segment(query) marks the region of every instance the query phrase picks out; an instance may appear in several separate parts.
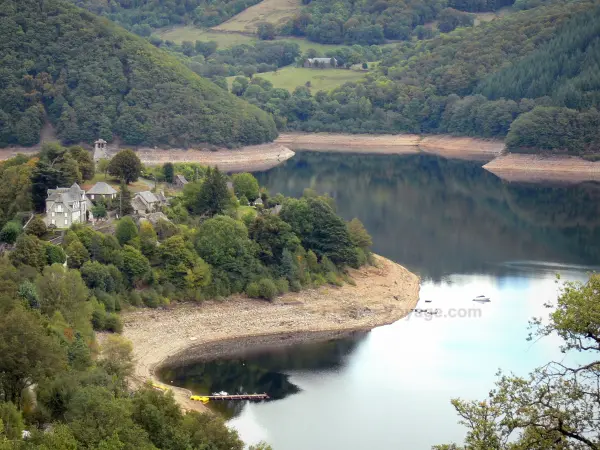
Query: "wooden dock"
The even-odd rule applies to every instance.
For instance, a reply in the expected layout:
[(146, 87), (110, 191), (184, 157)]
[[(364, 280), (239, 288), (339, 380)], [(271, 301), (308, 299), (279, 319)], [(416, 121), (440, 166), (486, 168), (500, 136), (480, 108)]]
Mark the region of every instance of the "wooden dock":
[(211, 400), (266, 400), (270, 398), (268, 394), (264, 393), (260, 394), (245, 394), (223, 395), (218, 395), (204, 396)]

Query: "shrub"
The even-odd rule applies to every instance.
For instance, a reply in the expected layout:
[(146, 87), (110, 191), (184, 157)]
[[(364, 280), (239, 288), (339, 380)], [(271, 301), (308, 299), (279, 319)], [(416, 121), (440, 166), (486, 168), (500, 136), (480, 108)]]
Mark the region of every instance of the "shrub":
[(150, 308), (155, 308), (159, 307), (162, 303), (160, 296), (153, 290), (149, 289), (142, 292), (141, 293), (141, 297), (144, 304), (146, 306)]
[(239, 204), (242, 206), (248, 206), (249, 204), (249, 202), (246, 196), (244, 195), (242, 195), (239, 199)]
[(98, 307), (93, 310), (92, 315), (91, 322), (94, 330), (100, 331), (105, 329), (105, 321), (106, 315), (105, 310), (100, 307)]
[(342, 286), (343, 283), (340, 281), (336, 273), (332, 272), (327, 272), (325, 278), (327, 282), (328, 283), (337, 286)]
[(276, 287), (279, 295), (280, 294), (281, 295), (286, 293), (289, 292), (289, 284), (287, 279), (283, 278), (278, 278), (275, 282)]
[(46, 234), (47, 230), (47, 226), (41, 218), (35, 216), (28, 225), (25, 231), (29, 234), (33, 234), (37, 237), (41, 237)]
[(14, 244), (17, 238), (21, 232), (21, 228), (19, 224), (11, 221), (6, 223), (0, 232), (0, 241), (10, 244)]
[(123, 325), (121, 320), (119, 316), (115, 313), (110, 313), (105, 316), (104, 330), (116, 333), (121, 333), (123, 329)]
[(258, 283), (254, 282), (250, 282), (247, 286), (245, 291), (247, 296), (251, 298), (259, 298), (260, 296), (260, 289)]
[(143, 302), (142, 303), (142, 299), (140, 295), (137, 291), (134, 290), (130, 292), (128, 300), (131, 305), (134, 306), (141, 306)]
[(292, 280), (290, 284), (290, 290), (293, 292), (300, 292), (302, 289), (302, 285), (299, 280)]
[(272, 300), (277, 295), (278, 291), (277, 287), (271, 279), (267, 278), (263, 278), (258, 282), (259, 287), (260, 297), (268, 300)]
[(313, 274), (312, 278), (313, 280), (313, 284), (315, 287), (319, 287), (323, 285), (327, 282), (325, 278), (322, 274)]

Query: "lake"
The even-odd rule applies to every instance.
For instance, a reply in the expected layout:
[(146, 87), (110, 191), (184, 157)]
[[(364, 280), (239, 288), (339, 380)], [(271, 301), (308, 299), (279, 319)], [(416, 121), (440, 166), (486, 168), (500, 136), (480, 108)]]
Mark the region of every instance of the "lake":
[[(450, 398), (483, 399), (493, 385), (498, 368), (522, 375), (553, 358), (563, 358), (553, 337), (533, 343), (527, 341), (529, 318), (548, 314), (543, 303), (554, 300), (558, 294), (557, 272), (563, 280), (585, 280), (600, 256), (600, 184), (586, 183), (573, 186), (506, 183), (474, 163), (450, 160), (428, 155), (394, 156), (372, 156), (300, 152), (285, 164), (256, 176), (273, 193), (301, 196), (306, 187), (335, 198), (338, 211), (345, 219), (359, 218), (373, 236), (373, 251), (399, 262), (422, 277), (419, 307), (439, 308), (440, 315), (413, 314), (393, 324), (341, 340), (303, 346), (162, 370), (162, 380), (200, 392), (268, 392), (274, 400), (260, 403), (235, 403), (215, 405), (246, 442), (268, 441), (275, 450), (303, 450), (310, 448), (357, 450), (372, 447), (380, 449), (429, 449), (431, 445), (463, 440), (464, 432), (450, 403)], [(478, 295), (487, 295), (492, 301), (484, 304), (471, 300)]]

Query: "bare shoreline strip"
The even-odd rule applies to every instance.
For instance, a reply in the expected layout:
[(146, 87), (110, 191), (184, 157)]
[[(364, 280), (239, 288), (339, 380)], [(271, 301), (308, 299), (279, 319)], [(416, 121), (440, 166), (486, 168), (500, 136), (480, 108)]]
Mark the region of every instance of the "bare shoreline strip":
[[(135, 374), (138, 382), (151, 381), (157, 383), (156, 372), (163, 365), (226, 356), (242, 352), (310, 341), (319, 341), (342, 337), (353, 331), (366, 331), (378, 326), (395, 322), (408, 314), (418, 301), (419, 293), (419, 278), (403, 267), (387, 259), (376, 256), (377, 266), (349, 271), (357, 286), (346, 284), (341, 287), (328, 286), (297, 293), (290, 293), (271, 302), (250, 299), (239, 296), (231, 297), (222, 302), (207, 302), (200, 304), (182, 304), (166, 310), (141, 309), (124, 314), (124, 336), (133, 342), (136, 363)], [(188, 400), (191, 393), (185, 389), (171, 388), (177, 400), (184, 409), (205, 410), (202, 404)]]
[(447, 158), (488, 161), (502, 154), (504, 147), (504, 141), (479, 139), (468, 137), (459, 137), (444, 135), (423, 136), (414, 134), (382, 135), (358, 134), (306, 133), (282, 133), (275, 142), (295, 150), (303, 150), (368, 154), (408, 154), (427, 153), (436, 154)]
[(482, 167), (505, 180), (515, 182), (542, 182), (547, 181), (570, 182), (575, 183), (585, 181), (600, 181), (600, 162), (591, 162), (578, 157), (562, 156), (545, 157), (528, 154), (512, 154), (498, 157)]

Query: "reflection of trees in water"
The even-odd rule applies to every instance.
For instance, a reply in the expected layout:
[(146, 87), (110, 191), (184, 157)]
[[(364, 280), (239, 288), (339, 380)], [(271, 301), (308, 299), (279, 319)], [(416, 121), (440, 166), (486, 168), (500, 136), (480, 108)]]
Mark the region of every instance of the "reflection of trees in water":
[(595, 263), (600, 255), (600, 189), (596, 183), (567, 187), (552, 187), (504, 183), (496, 176), (482, 169), (479, 163), (450, 160), (428, 155), (406, 156), (378, 156), (313, 153), (300, 153), (284, 165), (258, 176), (261, 183), (267, 185), (272, 193), (280, 192), (298, 197), (307, 186), (336, 198), (339, 213), (346, 218), (359, 217), (374, 237), (374, 250), (402, 263), (426, 276), (436, 279), (450, 273), (465, 273), (491, 269), (487, 264), (520, 259), (558, 261), (585, 264)]
[[(224, 391), (231, 393), (268, 393), (272, 399), (281, 399), (299, 391), (298, 387), (291, 383), (288, 375), (282, 372), (310, 370), (338, 370), (343, 364), (345, 359), (364, 337), (366, 333), (356, 333), (352, 338), (287, 347), (226, 359), (204, 362), (199, 362), (183, 366), (175, 366), (162, 369), (159, 375), (164, 382), (189, 389), (196, 394), (209, 394), (213, 392)], [(239, 414), (245, 402), (232, 401), (230, 402), (212, 402), (211, 406), (230, 417)]]

